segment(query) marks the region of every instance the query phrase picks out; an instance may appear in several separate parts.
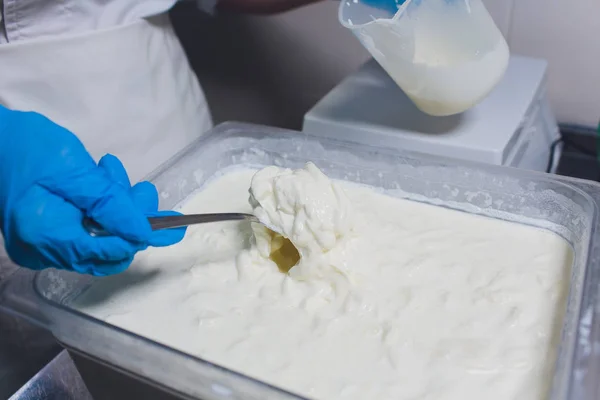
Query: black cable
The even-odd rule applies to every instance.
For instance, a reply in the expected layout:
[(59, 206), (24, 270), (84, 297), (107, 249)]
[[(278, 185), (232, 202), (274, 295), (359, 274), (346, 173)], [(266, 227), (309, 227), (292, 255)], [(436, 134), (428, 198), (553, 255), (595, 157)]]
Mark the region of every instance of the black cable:
[(599, 121), (597, 130), (596, 141), (596, 153), (597, 151), (596, 157), (599, 162), (600, 160), (600, 121)]
[[(600, 161), (600, 121), (599, 121), (596, 138), (596, 160), (599, 161)], [(596, 180), (600, 182), (600, 175)]]
[(578, 151), (583, 154), (594, 157), (595, 159), (597, 156), (596, 151), (591, 150), (580, 145), (569, 139), (562, 137), (561, 140), (563, 141), (565, 145), (574, 149)]
[(563, 143), (564, 140), (561, 134), (561, 137), (553, 141), (550, 148), (550, 153), (548, 162), (546, 170), (546, 173), (551, 173), (552, 168), (554, 164), (555, 158), (556, 149), (559, 144)]
[[(547, 173), (550, 173), (552, 168), (555, 161), (556, 154), (556, 149), (559, 144), (564, 144), (563, 152), (565, 148), (570, 148), (575, 150), (582, 154), (592, 157), (600, 160), (599, 155), (596, 151), (587, 148), (568, 138), (561, 131), (561, 137), (552, 142), (550, 149), (550, 153), (548, 163), (546, 170)], [(599, 127), (599, 136), (600, 134), (600, 125)], [(600, 142), (598, 142), (598, 146), (600, 146)]]

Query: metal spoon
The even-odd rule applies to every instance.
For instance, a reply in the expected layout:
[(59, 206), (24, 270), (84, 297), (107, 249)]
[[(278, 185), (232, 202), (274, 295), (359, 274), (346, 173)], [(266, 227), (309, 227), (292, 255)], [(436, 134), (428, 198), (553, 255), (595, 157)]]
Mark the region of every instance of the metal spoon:
[[(183, 215), (152, 217), (147, 217), (153, 231), (159, 230), (182, 227), (191, 225), (216, 222), (225, 221), (247, 221), (261, 223), (256, 216), (250, 214), (236, 213), (218, 213), (214, 214), (199, 214)], [(83, 221), (84, 228), (94, 237), (105, 236), (111, 236), (103, 227), (93, 220), (86, 217)]]

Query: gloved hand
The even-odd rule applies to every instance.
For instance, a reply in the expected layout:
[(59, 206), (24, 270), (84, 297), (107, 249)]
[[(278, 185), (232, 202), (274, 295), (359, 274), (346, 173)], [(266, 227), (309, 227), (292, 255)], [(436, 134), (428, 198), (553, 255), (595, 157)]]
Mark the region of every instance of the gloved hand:
[(406, 0), (359, 0), (359, 2), (372, 7), (382, 9), (392, 14), (390, 15), (395, 15), (398, 10)]
[[(102, 276), (121, 272), (129, 266), (136, 252), (151, 246), (167, 246), (180, 241), (185, 233), (184, 228), (153, 233), (145, 216), (158, 214), (158, 194), (152, 183), (143, 182), (131, 187), (123, 165), (113, 156), (105, 156), (97, 165), (74, 134), (37, 113), (12, 111), (0, 106), (0, 225), (8, 254), (15, 263), (33, 269), (54, 267)], [(82, 226), (83, 216), (91, 217), (115, 236), (94, 238)]]

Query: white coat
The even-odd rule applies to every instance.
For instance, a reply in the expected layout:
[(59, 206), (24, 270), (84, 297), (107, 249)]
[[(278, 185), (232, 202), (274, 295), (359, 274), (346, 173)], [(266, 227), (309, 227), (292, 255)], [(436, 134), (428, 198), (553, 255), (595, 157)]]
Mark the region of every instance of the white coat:
[(69, 129), (79, 137), (96, 160), (106, 153), (113, 153), (122, 160), (133, 182), (141, 179), (212, 126), (211, 116), (204, 96), (166, 13), (176, 0), (116, 0), (97, 2), (74, 0), (4, 0), (0, 41), (0, 104), (12, 109), (37, 111)]

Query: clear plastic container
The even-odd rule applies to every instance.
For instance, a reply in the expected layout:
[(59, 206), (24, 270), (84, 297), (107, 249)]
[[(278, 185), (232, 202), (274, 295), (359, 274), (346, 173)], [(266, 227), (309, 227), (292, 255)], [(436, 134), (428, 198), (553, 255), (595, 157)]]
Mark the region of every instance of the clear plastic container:
[[(302, 133), (244, 124), (228, 123), (216, 128), (174, 158), (150, 177), (160, 190), (162, 208), (170, 208), (179, 204), (219, 171), (235, 165), (300, 167), (311, 159), (331, 177), (373, 185), (393, 195), (473, 213), (522, 222), (555, 231), (571, 243), (575, 254), (566, 313), (556, 367), (551, 400), (566, 399), (590, 400), (599, 398), (597, 380), (600, 357), (600, 343), (598, 291), (600, 280), (600, 238), (598, 234), (598, 204), (600, 184), (515, 169), (467, 163), (313, 137)], [(25, 316), (50, 329), (64, 345), (114, 368), (164, 388), (197, 399), (295, 399), (299, 397), (98, 320), (73, 309), (68, 305), (98, 279), (64, 271), (48, 270), (35, 273), (22, 269), (1, 287), (1, 308)]]
[(509, 56), (508, 45), (481, 0), (408, 0), (396, 8), (396, 0), (342, 0), (339, 9), (340, 22), (354, 33), (364, 46), (411, 99), (419, 109), (433, 116), (443, 116), (461, 113), (481, 101), (501, 80), (508, 64)]

